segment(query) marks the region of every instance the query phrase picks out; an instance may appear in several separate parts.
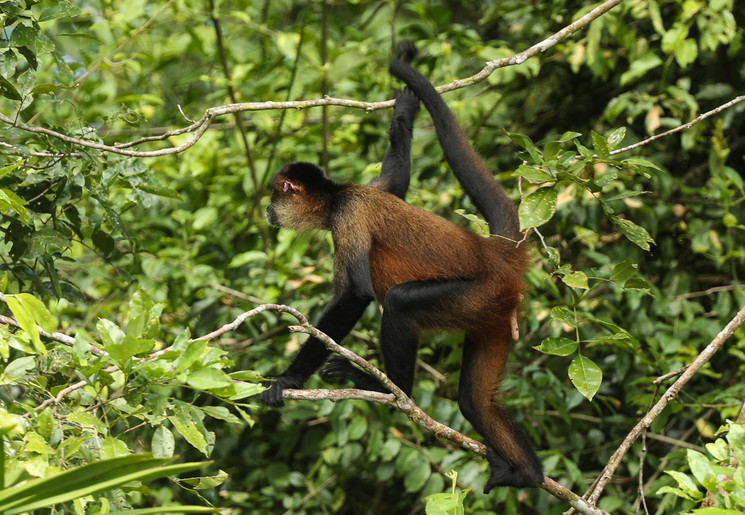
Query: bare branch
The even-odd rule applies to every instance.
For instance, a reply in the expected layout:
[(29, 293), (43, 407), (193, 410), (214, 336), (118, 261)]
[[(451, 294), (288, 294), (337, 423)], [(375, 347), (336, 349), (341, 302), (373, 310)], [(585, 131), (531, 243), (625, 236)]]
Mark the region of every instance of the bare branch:
[[(68, 143), (104, 151), (135, 157), (154, 157), (180, 153), (194, 145), (202, 137), (216, 117), (247, 111), (255, 111), (281, 109), (304, 109), (312, 107), (335, 106), (363, 109), (369, 112), (376, 110), (391, 108), (394, 104), (394, 100), (375, 102), (366, 102), (325, 96), (321, 99), (300, 101), (235, 103), (208, 109), (200, 120), (186, 127), (124, 144), (107, 145), (84, 139), (72, 137), (46, 128), (25, 124), (12, 119), (0, 113), (0, 121), (10, 126), (29, 132), (42, 134), (59, 139)], [(457, 80), (437, 88), (441, 93), (471, 86), (485, 80), (498, 68), (520, 64), (554, 46), (622, 2), (624, 0), (608, 0), (554, 34), (524, 51), (509, 57), (487, 62), (483, 69), (471, 77)], [(145, 142), (160, 141), (185, 133), (194, 133), (188, 140), (177, 146), (151, 151), (128, 150), (128, 148)]]
[(634, 149), (638, 148), (659, 139), (687, 129), (709, 117), (719, 113), (724, 110), (729, 108), (744, 100), (745, 100), (745, 95), (741, 95), (722, 105), (701, 115), (694, 119), (684, 124), (672, 129), (653, 136), (642, 141), (614, 151), (610, 152), (610, 155), (614, 155)]
[[(486, 446), (479, 442), (433, 419), (419, 407), (383, 373), (363, 358), (336, 343), (324, 333), (308, 324), (301, 325), (288, 327), (292, 332), (304, 332), (323, 342), (331, 350), (360, 366), (377, 378), (393, 395), (374, 392), (366, 392), (354, 389), (344, 390), (313, 390), (309, 391), (297, 390), (286, 390), (282, 393), (285, 398), (320, 399), (341, 400), (346, 398), (361, 399), (393, 406), (405, 413), (411, 421), (439, 437), (450, 441), (469, 451), (482, 456), (486, 456)], [(586, 500), (562, 486), (550, 478), (544, 476), (544, 482), (540, 487), (549, 493), (566, 502), (580, 513), (594, 515), (608, 515), (604, 511), (590, 505)]]
[(227, 332), (235, 329), (239, 326), (246, 320), (258, 314), (268, 310), (288, 313), (295, 317), (301, 324), (308, 324), (307, 318), (301, 313), (295, 309), (286, 305), (268, 304), (263, 304), (249, 311), (245, 312), (240, 315), (231, 323), (225, 325), (219, 329), (208, 334), (194, 339), (201, 340), (211, 340), (216, 338)]
[(611, 457), (608, 463), (598, 479), (597, 484), (586, 493), (584, 497), (592, 504), (596, 504), (606, 485), (611, 480), (623, 457), (628, 451), (637, 438), (654, 420), (671, 401), (676, 398), (681, 389), (716, 352), (725, 342), (745, 321), (745, 305), (737, 314), (706, 348), (702, 351), (658, 401), (629, 433), (615, 453)]
[(320, 400), (329, 400), (333, 402), (345, 400), (362, 400), (396, 407), (395, 395), (389, 393), (373, 392), (373, 391), (354, 389), (309, 389), (305, 390), (291, 389), (283, 390), (283, 397), (286, 399), (319, 401)]
[[(49, 340), (58, 342), (70, 347), (74, 346), (75, 340), (73, 337), (57, 332), (48, 333), (40, 327), (38, 325), (37, 328), (39, 335)], [(20, 329), (22, 328), (15, 319), (0, 314), (0, 323), (5, 324)], [(95, 345), (90, 345), (91, 353), (98, 356), (106, 355), (107, 353)]]

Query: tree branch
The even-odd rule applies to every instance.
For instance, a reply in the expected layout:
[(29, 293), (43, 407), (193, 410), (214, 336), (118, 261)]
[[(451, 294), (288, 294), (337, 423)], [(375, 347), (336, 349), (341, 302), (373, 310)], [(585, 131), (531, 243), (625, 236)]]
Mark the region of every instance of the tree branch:
[(687, 129), (711, 116), (715, 115), (745, 100), (745, 95), (741, 95), (705, 113), (686, 123), (672, 129), (652, 136), (644, 140), (628, 146), (610, 152), (610, 155), (614, 155), (644, 146), (656, 140)]
[(705, 347), (696, 358), (667, 390), (662, 397), (647, 413), (629, 433), (615, 453), (611, 457), (608, 463), (595, 484), (584, 496), (592, 505), (596, 504), (604, 488), (613, 476), (623, 457), (628, 451), (637, 438), (654, 420), (671, 401), (676, 398), (681, 389), (714, 354), (725, 342), (745, 321), (745, 305), (737, 314), (706, 348)]
[[(283, 391), (284, 398), (290, 399), (339, 401), (350, 399), (356, 399), (388, 405), (404, 412), (411, 421), (440, 438), (448, 440), (469, 451), (482, 456), (486, 455), (485, 445), (433, 419), (419, 407), (381, 371), (364, 359), (353, 352), (339, 345), (324, 333), (309, 324), (307, 318), (299, 311), (289, 306), (276, 304), (263, 304), (241, 314), (231, 322), (212, 332), (197, 338), (201, 340), (212, 340), (238, 327), (248, 319), (265, 311), (276, 311), (292, 315), (301, 325), (289, 326), (290, 331), (306, 333), (320, 340), (330, 349), (361, 367), (377, 378), (390, 393), (384, 393), (352, 389), (328, 389), (306, 390), (289, 389)], [(607, 515), (607, 513), (591, 505), (581, 497), (562, 486), (550, 478), (544, 476), (544, 482), (540, 487), (550, 494), (564, 501), (581, 513), (591, 515)], [(89, 384), (86, 380), (68, 385), (53, 398), (45, 399), (34, 411), (43, 410), (47, 405), (61, 403), (65, 396)], [(45, 337), (70, 345), (75, 341), (72, 337), (58, 333), (40, 333)], [(151, 354), (143, 360), (151, 360), (169, 351), (172, 347), (167, 347)], [(9, 317), (0, 316), (0, 323), (5, 323), (17, 327), (17, 323)], [(117, 370), (117, 366), (110, 366), (104, 370), (110, 374)]]
[[(307, 323), (302, 325), (288, 327), (293, 332), (304, 332), (323, 342), (330, 350), (357, 364), (379, 380), (392, 394), (384, 394), (353, 389), (343, 390), (286, 390), (282, 393), (285, 398), (318, 400), (325, 399), (336, 401), (349, 398), (366, 400), (380, 403), (395, 407), (406, 414), (411, 421), (440, 438), (446, 439), (469, 451), (482, 456), (486, 456), (486, 446), (475, 440), (433, 419), (419, 407), (381, 371), (361, 357), (338, 344), (324, 333)], [(607, 513), (593, 506), (582, 498), (548, 477), (544, 477), (544, 482), (540, 487), (554, 496), (566, 502), (576, 510), (583, 514), (600, 515)]]
[[(49, 340), (55, 341), (71, 347), (76, 343), (74, 338), (62, 333), (56, 332), (49, 333), (40, 327), (36, 326), (40, 336), (41, 336)], [(0, 315), (0, 323), (14, 327), (18, 329), (22, 329), (16, 320), (11, 317)], [(106, 355), (106, 352), (96, 346), (91, 344), (90, 347), (91, 353), (98, 356)]]
[[(363, 109), (369, 112), (376, 110), (389, 108), (394, 105), (394, 100), (375, 102), (367, 102), (325, 96), (321, 99), (299, 101), (277, 102), (268, 101), (264, 102), (236, 103), (207, 109), (201, 119), (186, 127), (166, 132), (160, 135), (147, 137), (123, 144), (107, 145), (84, 139), (72, 137), (46, 128), (25, 124), (12, 119), (0, 112), (0, 121), (10, 126), (29, 132), (43, 134), (71, 144), (134, 157), (154, 157), (179, 153), (185, 151), (197, 142), (217, 117), (247, 111), (283, 109), (302, 109), (325, 106), (337, 106)], [(554, 46), (622, 2), (624, 0), (608, 0), (580, 18), (549, 37), (525, 50), (512, 56), (487, 62), (481, 71), (470, 77), (453, 81), (437, 88), (441, 93), (471, 86), (485, 80), (498, 68), (520, 64)], [(162, 141), (174, 136), (193, 132), (188, 140), (177, 146), (151, 151), (128, 150), (129, 148), (146, 142)]]

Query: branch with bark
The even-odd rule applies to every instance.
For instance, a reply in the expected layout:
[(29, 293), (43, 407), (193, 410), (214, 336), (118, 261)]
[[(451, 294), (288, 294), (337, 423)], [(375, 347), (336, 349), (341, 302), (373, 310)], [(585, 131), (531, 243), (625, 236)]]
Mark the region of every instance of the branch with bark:
[[(232, 322), (196, 339), (213, 340), (237, 328), (247, 320), (266, 311), (275, 311), (289, 314), (297, 320), (298, 325), (289, 326), (290, 331), (306, 333), (320, 340), (332, 351), (346, 358), (376, 377), (390, 393), (373, 392), (356, 389), (314, 389), (310, 390), (288, 389), (283, 392), (283, 398), (301, 400), (330, 400), (335, 402), (352, 399), (362, 400), (388, 405), (405, 413), (411, 421), (440, 438), (448, 440), (473, 453), (484, 456), (487, 450), (483, 444), (431, 418), (382, 372), (362, 357), (336, 343), (329, 337), (311, 325), (303, 314), (290, 306), (275, 304), (263, 304), (241, 314)], [(664, 377), (668, 379), (676, 375), (680, 376), (630, 432), (610, 459), (608, 464), (587, 493), (582, 497), (565, 488), (549, 477), (545, 477), (541, 488), (568, 504), (579, 513), (597, 515), (606, 513), (596, 507), (598, 499), (633, 443), (651, 424), (671, 401), (677, 397), (681, 389), (745, 322), (745, 305), (707, 347), (686, 367)], [(88, 381), (80, 381), (61, 390), (55, 398), (46, 400), (37, 407), (37, 411), (51, 404), (59, 404), (65, 396), (87, 385)], [(60, 333), (48, 333), (40, 331), (42, 337), (71, 346), (75, 339)], [(11, 317), (0, 316), (0, 323), (20, 327)], [(147, 356), (146, 360), (155, 359), (172, 348), (168, 347)], [(112, 366), (105, 370), (110, 373), (118, 369)], [(91, 346), (98, 353), (104, 353), (97, 347)]]
[[(55, 138), (70, 144), (133, 157), (154, 157), (180, 153), (195, 145), (216, 119), (222, 116), (249, 111), (300, 109), (315, 107), (336, 106), (363, 109), (369, 112), (393, 107), (395, 101), (364, 102), (356, 100), (336, 98), (325, 95), (321, 99), (278, 102), (273, 101), (238, 103), (209, 108), (201, 118), (186, 127), (165, 132), (159, 135), (145, 137), (129, 142), (110, 145), (79, 137), (74, 137), (47, 128), (20, 122), (0, 112), (0, 121), (10, 126), (27, 132), (36, 133)], [(624, 1), (622, 0), (608, 0), (578, 19), (545, 39), (527, 49), (512, 56), (486, 62), (482, 70), (470, 77), (456, 80), (436, 88), (442, 93), (474, 85), (486, 80), (495, 70), (503, 67), (521, 64), (527, 60), (544, 52), (586, 26)], [(161, 141), (183, 134), (192, 134), (190, 138), (179, 145), (152, 151), (131, 150), (131, 148), (145, 143)]]

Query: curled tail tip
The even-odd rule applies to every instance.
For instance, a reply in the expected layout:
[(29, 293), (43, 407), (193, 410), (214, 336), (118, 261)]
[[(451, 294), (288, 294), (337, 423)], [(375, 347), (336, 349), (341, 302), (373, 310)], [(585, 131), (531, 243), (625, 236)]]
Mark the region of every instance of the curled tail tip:
[(417, 54), (417, 50), (414, 44), (410, 41), (403, 41), (398, 45), (397, 52), (397, 59), (401, 60), (407, 63), (411, 63)]

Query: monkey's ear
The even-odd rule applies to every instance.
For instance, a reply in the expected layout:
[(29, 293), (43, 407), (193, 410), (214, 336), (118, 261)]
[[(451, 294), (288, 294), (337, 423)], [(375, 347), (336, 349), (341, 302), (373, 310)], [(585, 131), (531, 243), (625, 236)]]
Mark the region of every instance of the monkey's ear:
[(282, 183), (282, 191), (285, 193), (297, 193), (299, 192), (301, 188), (297, 185), (291, 181), (285, 179)]

